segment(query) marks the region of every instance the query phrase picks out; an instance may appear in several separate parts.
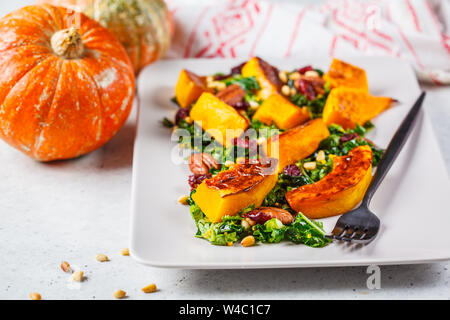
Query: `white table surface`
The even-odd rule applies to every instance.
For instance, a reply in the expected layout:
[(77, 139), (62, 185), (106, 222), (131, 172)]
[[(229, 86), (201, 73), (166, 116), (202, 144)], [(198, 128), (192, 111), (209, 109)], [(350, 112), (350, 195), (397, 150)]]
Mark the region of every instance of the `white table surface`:
[[(46, 164), (42, 164), (29, 159), (0, 141), (0, 299), (27, 299), (30, 292), (37, 291), (46, 299), (111, 299), (114, 289), (122, 289), (127, 292), (130, 299), (400, 299), (450, 299), (450, 262), (431, 264), (381, 267), (381, 290), (369, 290), (366, 285), (367, 275), (364, 267), (261, 270), (177, 270), (152, 268), (140, 265), (131, 259), (120, 255), (120, 248), (127, 247), (129, 235), (128, 231), (132, 158), (135, 115), (134, 111), (127, 124), (109, 143), (99, 150), (77, 160)], [(450, 88), (423, 87), (429, 92), (425, 105), (431, 116), (446, 164), (450, 169)], [(59, 266), (63, 259), (84, 270), (87, 279), (79, 285), (73, 285), (68, 275), (62, 272)], [(16, 0), (0, 4), (0, 16), (33, 1)], [(156, 293), (144, 295), (140, 290), (144, 285), (155, 282), (161, 290)], [(103, 253), (109, 256), (110, 262), (100, 263), (95, 260), (96, 253)]]

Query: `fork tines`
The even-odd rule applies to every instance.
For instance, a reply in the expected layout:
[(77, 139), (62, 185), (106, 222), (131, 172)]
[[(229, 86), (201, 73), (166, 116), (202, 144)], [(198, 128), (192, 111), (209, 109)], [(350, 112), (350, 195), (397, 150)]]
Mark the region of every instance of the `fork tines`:
[(353, 241), (356, 243), (368, 243), (375, 238), (377, 232), (372, 232), (368, 229), (363, 227), (344, 225), (346, 226), (336, 226), (330, 235), (325, 235), (327, 238), (336, 240), (349, 242)]

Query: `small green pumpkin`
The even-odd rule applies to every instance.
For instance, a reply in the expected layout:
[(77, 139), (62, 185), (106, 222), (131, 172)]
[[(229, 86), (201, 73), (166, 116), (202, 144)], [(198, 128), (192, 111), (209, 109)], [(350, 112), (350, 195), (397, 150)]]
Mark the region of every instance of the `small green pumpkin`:
[(124, 45), (134, 67), (135, 73), (138, 74), (142, 68), (163, 56), (169, 48), (171, 37), (172, 23), (169, 11), (163, 0), (38, 0), (37, 3), (48, 3), (53, 5), (67, 7), (75, 10), (79, 10), (98, 21), (116, 35), (117, 39)]

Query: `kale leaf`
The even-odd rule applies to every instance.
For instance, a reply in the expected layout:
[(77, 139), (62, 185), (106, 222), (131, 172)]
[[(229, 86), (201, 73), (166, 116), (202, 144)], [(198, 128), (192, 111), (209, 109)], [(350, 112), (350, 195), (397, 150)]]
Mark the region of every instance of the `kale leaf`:
[(323, 247), (329, 244), (331, 240), (325, 237), (325, 232), (323, 228), (323, 224), (321, 222), (310, 220), (306, 216), (299, 212), (292, 224), (288, 226), (285, 232), (286, 239), (291, 241), (297, 244), (304, 244), (311, 247)]
[(257, 241), (264, 243), (278, 243), (284, 239), (284, 235), (287, 229), (287, 227), (282, 224), (278, 219), (274, 218), (267, 221), (263, 224), (258, 224), (252, 227), (253, 235)]
[(260, 89), (260, 86), (256, 78), (252, 76), (250, 77), (244, 77), (241, 75), (235, 75), (220, 81), (223, 82), (228, 86), (232, 84), (238, 84), (247, 92), (252, 92)]

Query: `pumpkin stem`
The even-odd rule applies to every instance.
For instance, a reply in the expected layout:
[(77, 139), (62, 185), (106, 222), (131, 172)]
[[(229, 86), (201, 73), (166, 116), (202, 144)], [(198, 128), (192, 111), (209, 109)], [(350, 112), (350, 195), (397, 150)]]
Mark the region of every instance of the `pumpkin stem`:
[(57, 55), (66, 59), (78, 59), (83, 55), (84, 51), (84, 45), (81, 36), (76, 28), (71, 27), (67, 29), (61, 30), (53, 34), (51, 41), (51, 45), (53, 50)]

